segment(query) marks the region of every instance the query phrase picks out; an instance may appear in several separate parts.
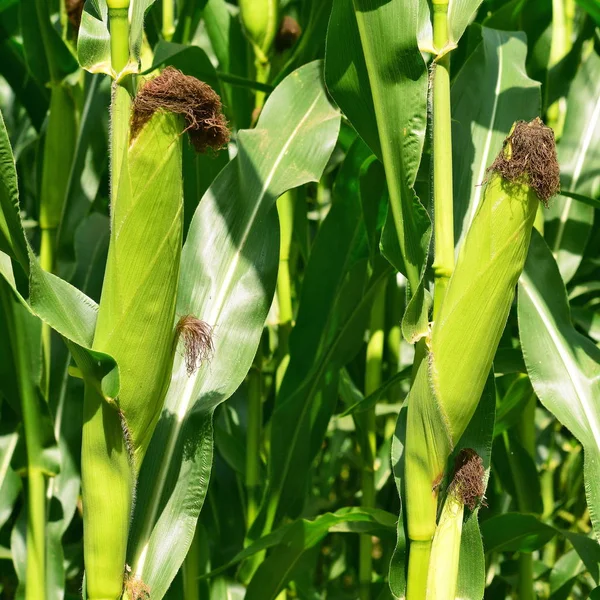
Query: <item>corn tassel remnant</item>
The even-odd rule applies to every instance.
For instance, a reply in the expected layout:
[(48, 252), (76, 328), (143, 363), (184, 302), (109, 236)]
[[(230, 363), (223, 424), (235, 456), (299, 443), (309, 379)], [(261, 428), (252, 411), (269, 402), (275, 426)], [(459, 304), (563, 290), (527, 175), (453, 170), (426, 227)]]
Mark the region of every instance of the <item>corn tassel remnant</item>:
[(485, 472), (482, 459), (474, 449), (467, 448), (460, 451), (455, 460), (455, 473), (452, 482), (449, 487), (448, 493), (457, 496), (464, 505), (468, 506), (471, 511), (475, 509), (477, 505), (483, 497), (485, 492)]
[(554, 132), (537, 117), (530, 122), (520, 121), (516, 123), (512, 132), (504, 142), (504, 149), (510, 148), (510, 152), (502, 151), (489, 168), (487, 172), (498, 172), (505, 181), (514, 182), (527, 173), (527, 184), (535, 190), (538, 196), (547, 208), (549, 199), (560, 192), (560, 174), (557, 159)]
[(286, 15), (281, 22), (275, 38), (275, 47), (278, 52), (283, 52), (293, 47), (302, 34), (302, 29), (296, 20), (292, 17)]
[(181, 115), (185, 118), (187, 132), (197, 152), (202, 153), (209, 149), (217, 150), (226, 145), (229, 140), (229, 133), (226, 120), (222, 113), (222, 106), (220, 98), (209, 85), (183, 73), (172, 67), (167, 67), (160, 75), (146, 83), (141, 89), (134, 100), (131, 124), (131, 136), (133, 140), (157, 110)]
[(124, 587), (127, 599), (130, 600), (151, 600), (150, 588), (141, 580), (131, 575), (131, 566), (126, 565), (124, 581), (125, 583)]
[(187, 375), (190, 376), (200, 367), (202, 363), (209, 359), (213, 352), (214, 348), (212, 337), (212, 327), (205, 322), (191, 315), (186, 315), (179, 320), (176, 327), (177, 340), (182, 339), (184, 347), (184, 353)]

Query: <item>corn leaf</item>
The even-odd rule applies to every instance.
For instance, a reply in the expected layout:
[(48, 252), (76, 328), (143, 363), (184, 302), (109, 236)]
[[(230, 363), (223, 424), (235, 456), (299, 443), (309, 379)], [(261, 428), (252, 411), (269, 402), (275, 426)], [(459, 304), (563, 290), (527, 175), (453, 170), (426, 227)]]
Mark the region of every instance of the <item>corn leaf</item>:
[(534, 390), (541, 401), (571, 432), (584, 446), (584, 472), (587, 502), (596, 536), (600, 538), (600, 481), (598, 477), (600, 466), (600, 349), (586, 337), (576, 331), (571, 323), (569, 307), (563, 282), (556, 264), (547, 246), (538, 234), (534, 231), (525, 269), (519, 283), (519, 299), (518, 304), (520, 337), (526, 365)]
[[(558, 157), (561, 168), (561, 186), (565, 191), (595, 198), (600, 194), (600, 175), (597, 168), (600, 151), (600, 56), (595, 52), (591, 52), (578, 71), (570, 90), (567, 102), (568, 107), (563, 134), (557, 148)], [(586, 247), (592, 227), (594, 215), (593, 207), (577, 201), (570, 196), (560, 196), (554, 199), (546, 216), (545, 237), (557, 262), (563, 281), (568, 283), (577, 270)]]
[(271, 95), (254, 130), (238, 133), (238, 156), (218, 176), (203, 198), (192, 221), (183, 251), (177, 306), (177, 315), (193, 314), (207, 322), (214, 330), (214, 355), (194, 375), (188, 377), (183, 356), (177, 355), (165, 406), (140, 474), (138, 496), (148, 500), (136, 504), (129, 549), (131, 569), (152, 588), (153, 599), (161, 600), (187, 553), (206, 492), (212, 461), (212, 412), (217, 405), (228, 398), (242, 382), (252, 362), (274, 292), (279, 244), (276, 212), (272, 211), (276, 198), (284, 191), (320, 177), (335, 143), (339, 126), (339, 114), (329, 103), (321, 81), (321, 63), (315, 61), (294, 72)]
[(503, 142), (514, 122), (518, 120), (530, 120), (539, 114), (541, 101), (540, 94), (540, 84), (527, 77), (525, 70), (527, 47), (525, 35), (521, 33), (508, 32), (482, 27), (482, 42), (467, 60), (453, 82), (451, 93), (452, 109), (453, 177), (455, 241), (458, 248), (462, 243), (483, 196), (487, 177), (486, 170), (502, 147)]
[[(334, 98), (359, 134), (384, 164), (393, 218), (400, 247), (399, 257), (395, 246), (384, 254), (392, 256), (394, 266), (407, 275), (414, 294), (420, 294), (417, 290), (422, 279), (431, 232), (429, 218), (413, 190), (423, 148), (426, 124), (427, 72), (417, 44), (418, 17), (425, 4), (421, 2), (396, 2), (383, 4), (369, 0), (357, 0), (351, 4), (344, 0), (335, 0), (327, 37), (326, 60), (326, 78), (328, 87)], [(412, 314), (412, 323), (418, 323), (416, 336), (426, 328), (427, 319), (423, 317), (423, 301)]]
[[(315, 396), (325, 378), (325, 374), (332, 361), (330, 352), (332, 341), (346, 318), (340, 315), (340, 299), (349, 295), (354, 306), (363, 297), (367, 265), (366, 231), (361, 218), (361, 206), (358, 186), (360, 169), (372, 154), (359, 138), (350, 149), (335, 183), (332, 206), (320, 229), (313, 245), (302, 288), (296, 324), (290, 335), (290, 361), (278, 395), (271, 427), (271, 469), (269, 479), (270, 489), (287, 516), (297, 517), (301, 510), (307, 474), (314, 455), (307, 440), (315, 436), (317, 448), (321, 446), (324, 430), (315, 432), (314, 414), (326, 412), (325, 429), (334, 407), (323, 398), (315, 404)], [(351, 287), (355, 281), (354, 289), (345, 285), (348, 278)]]
[(22, 265), (27, 272), (28, 268), (28, 259), (27, 246), (20, 221), (18, 184), (14, 158), (3, 118), (0, 113), (0, 250)]
[[(5, 237), (0, 236), (0, 241), (6, 250), (0, 251), (0, 274), (12, 287), (21, 303), (37, 316), (47, 323), (64, 338), (79, 366), (91, 378), (105, 383), (101, 384), (107, 396), (113, 397), (117, 395), (119, 387), (118, 369), (113, 358), (104, 353), (91, 351), (98, 308), (96, 303), (81, 291), (64, 280), (41, 269), (25, 237), (19, 215), (19, 196), (17, 175), (14, 159), (3, 120), (0, 115), (0, 229)], [(26, 300), (17, 288), (12, 266), (11, 258), (18, 262), (25, 272), (29, 274), (29, 298)]]
[(532, 552), (542, 547), (558, 533), (556, 529), (539, 521), (534, 515), (507, 512), (487, 519), (482, 525), (483, 542), (486, 553), (503, 551), (522, 552)]

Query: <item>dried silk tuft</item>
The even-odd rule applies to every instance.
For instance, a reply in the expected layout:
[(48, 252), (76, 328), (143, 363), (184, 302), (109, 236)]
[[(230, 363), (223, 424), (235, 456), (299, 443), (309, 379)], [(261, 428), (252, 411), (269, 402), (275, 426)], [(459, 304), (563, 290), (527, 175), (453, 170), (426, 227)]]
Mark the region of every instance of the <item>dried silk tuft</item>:
[(557, 159), (554, 132), (537, 117), (528, 123), (524, 121), (517, 121), (513, 131), (504, 142), (503, 149), (488, 170), (499, 173), (506, 181), (515, 182), (525, 174), (528, 175), (527, 184), (533, 188), (546, 207), (550, 199), (560, 191), (560, 173)]
[(202, 363), (209, 359), (214, 351), (214, 347), (212, 337), (212, 327), (205, 322), (191, 315), (186, 315), (179, 320), (176, 327), (177, 339), (183, 340), (186, 370), (189, 377), (200, 367)]
[(449, 493), (456, 495), (470, 510), (474, 510), (481, 498), (483, 498), (485, 491), (485, 471), (482, 460), (475, 450), (469, 448), (461, 450), (455, 460), (455, 471), (453, 479), (450, 485)]
[(185, 75), (180, 71), (172, 67), (166, 67), (161, 74), (145, 83), (138, 92), (133, 102), (131, 122), (131, 138), (134, 139), (155, 112), (161, 110), (182, 115), (186, 123), (186, 130), (197, 152), (202, 153), (209, 149), (217, 150), (223, 147), (229, 141), (229, 132), (226, 119), (222, 113), (222, 106), (220, 98), (209, 85), (193, 77)]

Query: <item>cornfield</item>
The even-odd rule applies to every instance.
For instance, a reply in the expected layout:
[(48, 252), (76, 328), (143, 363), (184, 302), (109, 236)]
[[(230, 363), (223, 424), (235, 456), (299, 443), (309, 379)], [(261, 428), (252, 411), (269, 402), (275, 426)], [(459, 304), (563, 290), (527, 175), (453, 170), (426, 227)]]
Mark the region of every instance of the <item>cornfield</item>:
[(600, 599), (600, 4), (593, 0), (0, 0), (0, 600), (467, 600)]

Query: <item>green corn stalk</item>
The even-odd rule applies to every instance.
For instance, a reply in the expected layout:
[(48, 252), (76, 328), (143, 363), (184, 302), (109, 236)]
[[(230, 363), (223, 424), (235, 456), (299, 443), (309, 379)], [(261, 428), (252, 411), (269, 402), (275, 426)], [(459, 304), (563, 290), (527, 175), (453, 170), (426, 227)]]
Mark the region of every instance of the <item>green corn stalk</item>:
[(524, 266), (532, 229), (540, 199), (546, 201), (558, 188), (558, 168), (552, 132), (538, 118), (529, 124), (519, 122), (505, 142), (505, 146), (491, 168), (484, 196), (460, 252), (455, 269), (449, 281), (443, 304), (433, 323), (427, 342), (427, 356), (420, 364), (410, 393), (406, 439), (406, 461), (405, 472), (408, 534), (411, 541), (407, 590), (408, 599), (425, 598), (432, 541), (435, 533), (438, 498), (445, 474), (446, 463), (476, 409), (513, 301), (515, 286)]
[[(256, 81), (266, 83), (269, 77), (270, 67), (269, 54), (276, 36), (279, 16), (279, 0), (239, 0), (241, 22), (245, 33), (252, 46), (255, 57)], [(257, 108), (262, 107), (265, 94), (259, 91), (256, 95), (255, 104)]]

